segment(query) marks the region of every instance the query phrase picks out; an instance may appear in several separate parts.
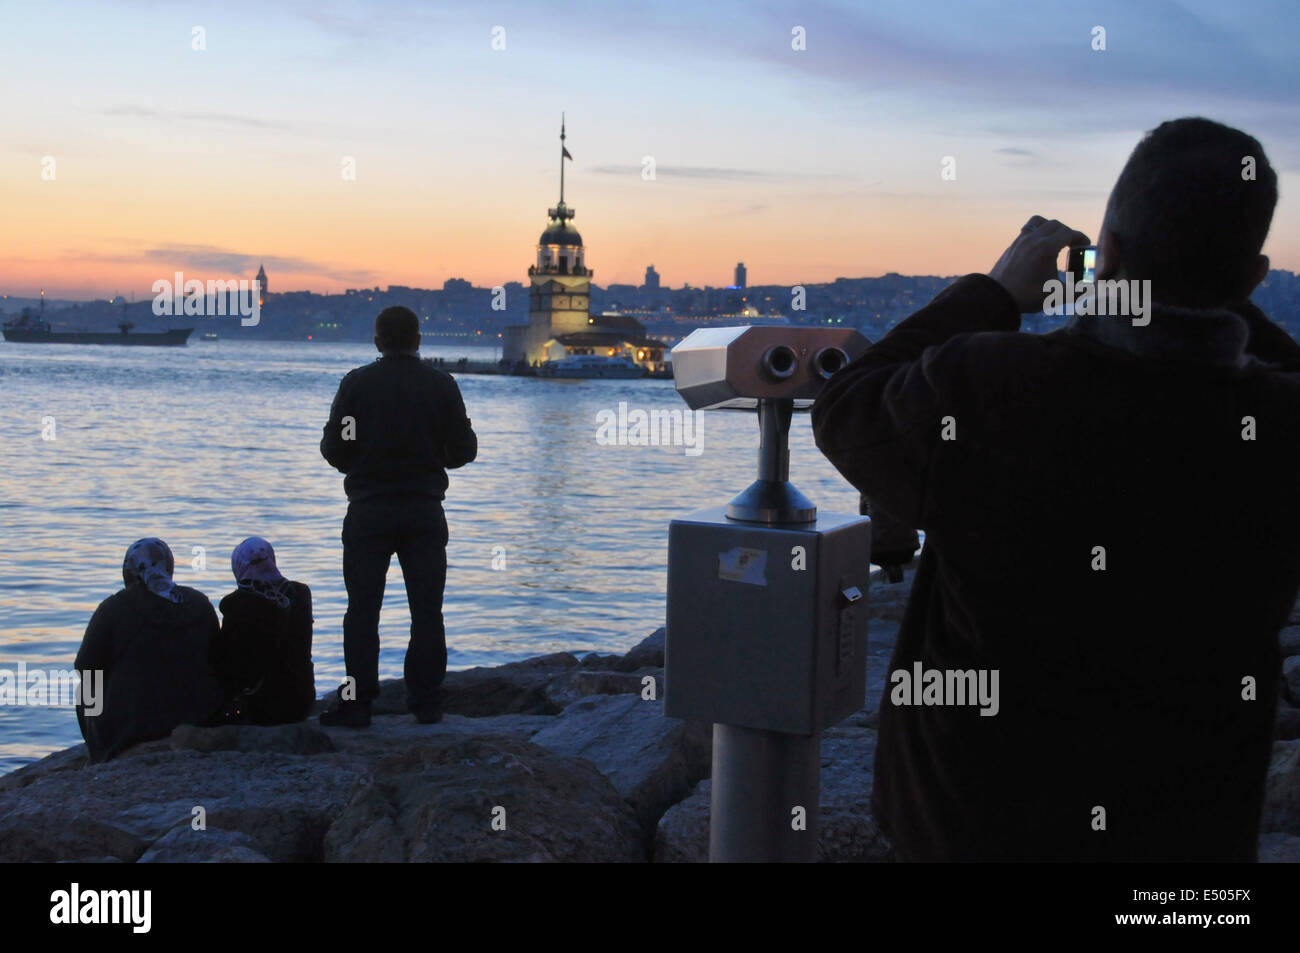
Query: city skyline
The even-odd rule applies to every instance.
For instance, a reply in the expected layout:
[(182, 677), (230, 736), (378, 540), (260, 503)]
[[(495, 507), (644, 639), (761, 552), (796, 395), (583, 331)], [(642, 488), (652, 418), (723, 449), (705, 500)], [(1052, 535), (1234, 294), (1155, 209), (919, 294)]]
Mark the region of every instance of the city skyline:
[[(10, 124), (0, 161), (9, 228), (0, 234), (0, 293), (76, 298), (148, 296), (153, 281), (179, 271), (199, 279), (251, 276), (263, 262), (279, 289), (331, 293), (379, 284), (435, 288), (454, 276), (485, 288), (522, 280), (558, 191), (555, 147), (561, 111), (568, 115), (567, 193), (598, 285), (641, 284), (651, 262), (669, 287), (720, 285), (742, 260), (753, 285), (790, 285), (887, 274), (948, 275), (987, 270), (1030, 213), (1054, 215), (1095, 237), (1109, 187), (1140, 134), (1165, 119), (1200, 114), (1241, 127), (1262, 141), (1279, 175), (1281, 198), (1266, 247), (1275, 268), (1300, 271), (1300, 202), (1290, 199), (1300, 178), (1300, 69), (1289, 55), (1300, 31), (1284, 3), (1257, 3), (1245, 18), (1200, 1), (1130, 10), (1115, 2), (1042, 12), (1030, 4), (942, 4), (921, 24), (907, 3), (881, 2), (869, 13), (831, 4), (610, 10), (586, 19), (583, 5), (504, 6), (489, 13), (454, 4), (436, 12), (402, 3), (317, 9), (299, 5), (155, 8), (138, 2), (13, 13), (22, 26), (0, 41), (13, 80), (0, 95)], [(1106, 27), (1106, 50), (1090, 48), (1095, 25)], [(955, 159), (956, 179), (940, 178), (946, 156)]]

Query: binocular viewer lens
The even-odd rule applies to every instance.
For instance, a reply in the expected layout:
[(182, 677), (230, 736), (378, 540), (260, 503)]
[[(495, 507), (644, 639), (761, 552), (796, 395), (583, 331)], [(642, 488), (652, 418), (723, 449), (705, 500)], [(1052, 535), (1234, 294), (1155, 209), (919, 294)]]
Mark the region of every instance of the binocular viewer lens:
[[(764, 374), (774, 381), (784, 381), (793, 376), (798, 364), (798, 356), (791, 346), (779, 344), (768, 349), (763, 355), (760, 365)], [(811, 359), (811, 371), (825, 381), (849, 363), (849, 356), (842, 348), (835, 346), (827, 346), (816, 351)]]
[(697, 329), (672, 350), (674, 378), (678, 392), (692, 409), (755, 408), (760, 400), (794, 400), (796, 409), (807, 409), (829, 380), (866, 349), (868, 341), (857, 329), (833, 327), (771, 325)]
[(793, 349), (783, 344), (778, 344), (768, 349), (764, 354), (761, 360), (761, 367), (765, 374), (775, 381), (784, 381), (793, 375), (797, 364), (797, 356)]
[(848, 355), (842, 348), (835, 346), (829, 346), (821, 349), (814, 354), (812, 361), (815, 372), (824, 379), (828, 379), (850, 362)]

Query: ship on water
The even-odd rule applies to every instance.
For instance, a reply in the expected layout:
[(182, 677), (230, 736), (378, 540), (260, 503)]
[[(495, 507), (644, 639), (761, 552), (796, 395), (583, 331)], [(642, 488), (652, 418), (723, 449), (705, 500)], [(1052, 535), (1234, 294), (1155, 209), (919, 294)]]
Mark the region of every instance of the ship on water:
[(25, 314), (2, 325), (3, 336), (6, 341), (16, 343), (46, 343), (151, 346), (185, 346), (193, 328), (175, 329), (158, 332), (133, 332), (134, 325), (128, 321), (119, 322), (117, 333), (84, 331), (56, 331), (42, 319), (33, 319)]
[(536, 376), (553, 378), (616, 379), (633, 379), (647, 376), (647, 369), (622, 356), (609, 356), (589, 355), (569, 357), (556, 361), (548, 361), (541, 364), (536, 368)]

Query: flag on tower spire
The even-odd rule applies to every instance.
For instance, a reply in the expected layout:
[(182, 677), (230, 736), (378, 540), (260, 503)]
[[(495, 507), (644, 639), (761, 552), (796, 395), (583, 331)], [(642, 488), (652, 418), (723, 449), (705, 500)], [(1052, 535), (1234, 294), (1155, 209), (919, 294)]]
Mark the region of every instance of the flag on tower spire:
[(573, 158), (564, 145), (565, 135), (565, 123), (564, 114), (562, 111), (562, 117), (561, 132), (560, 136), (562, 149), (560, 185), (560, 197), (559, 208), (562, 214), (564, 209), (564, 160)]

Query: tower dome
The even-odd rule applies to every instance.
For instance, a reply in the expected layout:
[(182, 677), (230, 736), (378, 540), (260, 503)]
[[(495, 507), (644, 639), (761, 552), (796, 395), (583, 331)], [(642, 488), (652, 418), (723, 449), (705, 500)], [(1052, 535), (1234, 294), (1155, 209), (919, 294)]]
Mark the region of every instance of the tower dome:
[(582, 246), (583, 242), (580, 234), (568, 221), (572, 216), (572, 212), (561, 204), (561, 208), (554, 210), (562, 214), (558, 216), (553, 216), (548, 226), (539, 239), (538, 245), (555, 245), (577, 247)]

